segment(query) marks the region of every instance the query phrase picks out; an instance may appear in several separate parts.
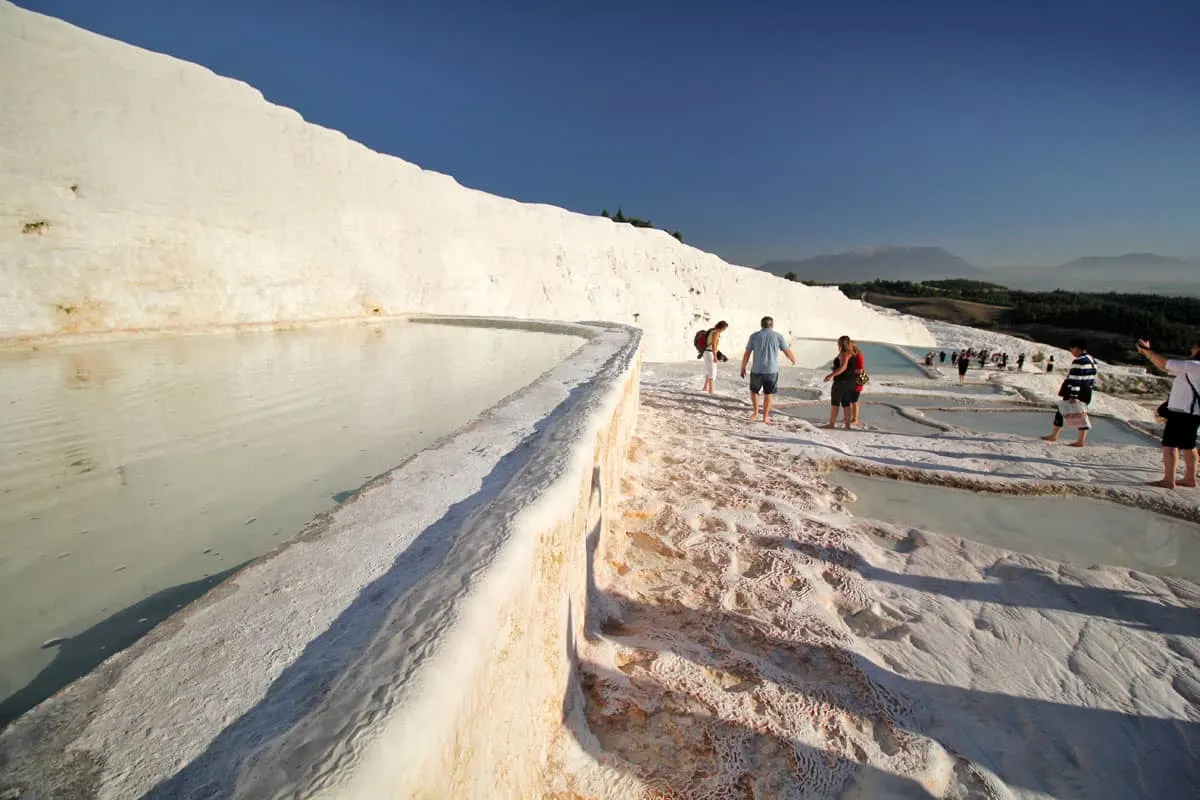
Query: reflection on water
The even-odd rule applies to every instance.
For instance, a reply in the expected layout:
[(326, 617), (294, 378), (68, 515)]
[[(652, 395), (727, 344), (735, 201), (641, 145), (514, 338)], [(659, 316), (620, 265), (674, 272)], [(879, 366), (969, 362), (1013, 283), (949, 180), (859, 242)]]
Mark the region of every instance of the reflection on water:
[[(0, 701), (20, 690), (53, 661), (64, 637), (77, 637), (97, 623), (166, 590), (216, 574), (266, 552), (370, 478), (384, 472), (536, 378), (581, 345), (580, 338), (522, 331), (420, 324), (340, 327), (104, 344), (0, 356), (0, 592)], [(140, 620), (148, 628), (161, 615), (148, 610), (136, 620), (122, 620), (123, 631)], [(5, 703), (0, 725), (13, 710)], [(96, 648), (110, 648), (90, 634)]]
[(1200, 526), (1147, 511), (1103, 501), (1076, 498), (1028, 497), (982, 493), (833, 471), (828, 477), (829, 482), (848, 488), (859, 497), (849, 508), (854, 515), (966, 538), (1004, 549), (1087, 566), (1100, 564), (1127, 567), (1151, 573), (1200, 581)]
[[(1033, 437), (1049, 434), (1053, 430), (1054, 410), (1049, 409), (1038, 411), (988, 411), (980, 412), (953, 410), (925, 410), (921, 412), (927, 418), (975, 431)], [(1088, 439), (1088, 444), (1151, 446), (1156, 444), (1154, 439), (1136, 432), (1123, 424), (1108, 418), (1090, 416), (1091, 426)], [(1061, 435), (1061, 442), (1074, 441), (1077, 435), (1076, 430), (1064, 429)]]
[(892, 393), (874, 391), (864, 395), (864, 400), (883, 403), (909, 408), (943, 407), (957, 406), (994, 407), (998, 404), (1014, 405), (1025, 404), (1024, 400), (1019, 396), (1004, 395), (999, 393), (986, 395), (981, 394), (955, 393), (947, 391), (926, 395)]
[[(858, 429), (903, 435), (926, 436), (939, 433), (940, 429), (906, 418), (894, 409), (883, 405), (863, 403), (860, 412), (860, 425)], [(832, 407), (827, 403), (799, 404), (782, 407), (777, 413), (805, 420), (814, 424), (827, 424)], [(842, 413), (839, 408), (837, 425), (842, 425)]]

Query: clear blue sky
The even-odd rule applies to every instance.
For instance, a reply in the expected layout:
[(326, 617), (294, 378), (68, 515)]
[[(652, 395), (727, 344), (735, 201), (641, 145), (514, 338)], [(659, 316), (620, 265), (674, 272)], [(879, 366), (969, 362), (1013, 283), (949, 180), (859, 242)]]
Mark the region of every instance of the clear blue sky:
[(1200, 0), (1017, 0), (671, 3), (469, 0), (418, 2), (373, 0), (19, 0), (19, 5), (61, 17), (88, 29), (198, 63), (255, 85), (270, 99), (368, 145), (498, 194), (593, 213), (620, 205), (736, 262), (749, 264), (883, 243), (942, 245), (979, 264), (1052, 263), (1083, 255), (1141, 251), (1200, 255)]

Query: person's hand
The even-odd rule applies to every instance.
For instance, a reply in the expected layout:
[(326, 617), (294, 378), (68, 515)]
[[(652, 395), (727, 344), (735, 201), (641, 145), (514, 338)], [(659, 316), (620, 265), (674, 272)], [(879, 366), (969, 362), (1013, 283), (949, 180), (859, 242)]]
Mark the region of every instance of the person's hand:
[(746, 376), (746, 372), (744, 368), (740, 370), (740, 376), (743, 380)]
[(1137, 347), (1139, 351), (1149, 350), (1151, 346), (1148, 340), (1139, 339), (1137, 343)]
[(827, 382), (831, 381), (833, 376), (831, 375), (827, 375), (823, 378), (823, 382)]

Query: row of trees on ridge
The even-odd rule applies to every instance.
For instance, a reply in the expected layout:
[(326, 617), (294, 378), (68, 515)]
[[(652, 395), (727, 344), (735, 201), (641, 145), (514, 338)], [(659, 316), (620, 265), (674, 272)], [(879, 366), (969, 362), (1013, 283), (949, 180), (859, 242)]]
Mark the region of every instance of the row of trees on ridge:
[[(650, 220), (633, 217), (627, 217), (623, 214), (623, 210), (619, 207), (615, 215), (610, 215), (607, 209), (602, 210), (601, 216), (610, 219), (615, 222), (629, 224), (635, 227), (653, 229), (655, 227)], [(670, 231), (670, 235), (682, 243), (683, 239), (682, 234), (678, 230)]]

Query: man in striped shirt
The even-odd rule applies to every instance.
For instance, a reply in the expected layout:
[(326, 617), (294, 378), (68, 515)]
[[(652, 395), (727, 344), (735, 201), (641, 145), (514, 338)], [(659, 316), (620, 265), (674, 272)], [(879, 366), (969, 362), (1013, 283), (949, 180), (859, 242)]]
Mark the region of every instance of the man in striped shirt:
[[(1081, 339), (1073, 339), (1070, 343), (1069, 350), (1074, 357), (1067, 376), (1060, 387), (1059, 395), (1064, 401), (1079, 400), (1085, 407), (1090, 404), (1097, 371), (1095, 359), (1087, 352), (1087, 342)], [(1053, 424), (1054, 428), (1052, 433), (1041, 438), (1049, 442), (1056, 442), (1064, 425), (1064, 419), (1061, 411), (1056, 411)], [(1083, 447), (1086, 443), (1089, 427), (1079, 428), (1077, 441), (1072, 443), (1072, 447)]]

